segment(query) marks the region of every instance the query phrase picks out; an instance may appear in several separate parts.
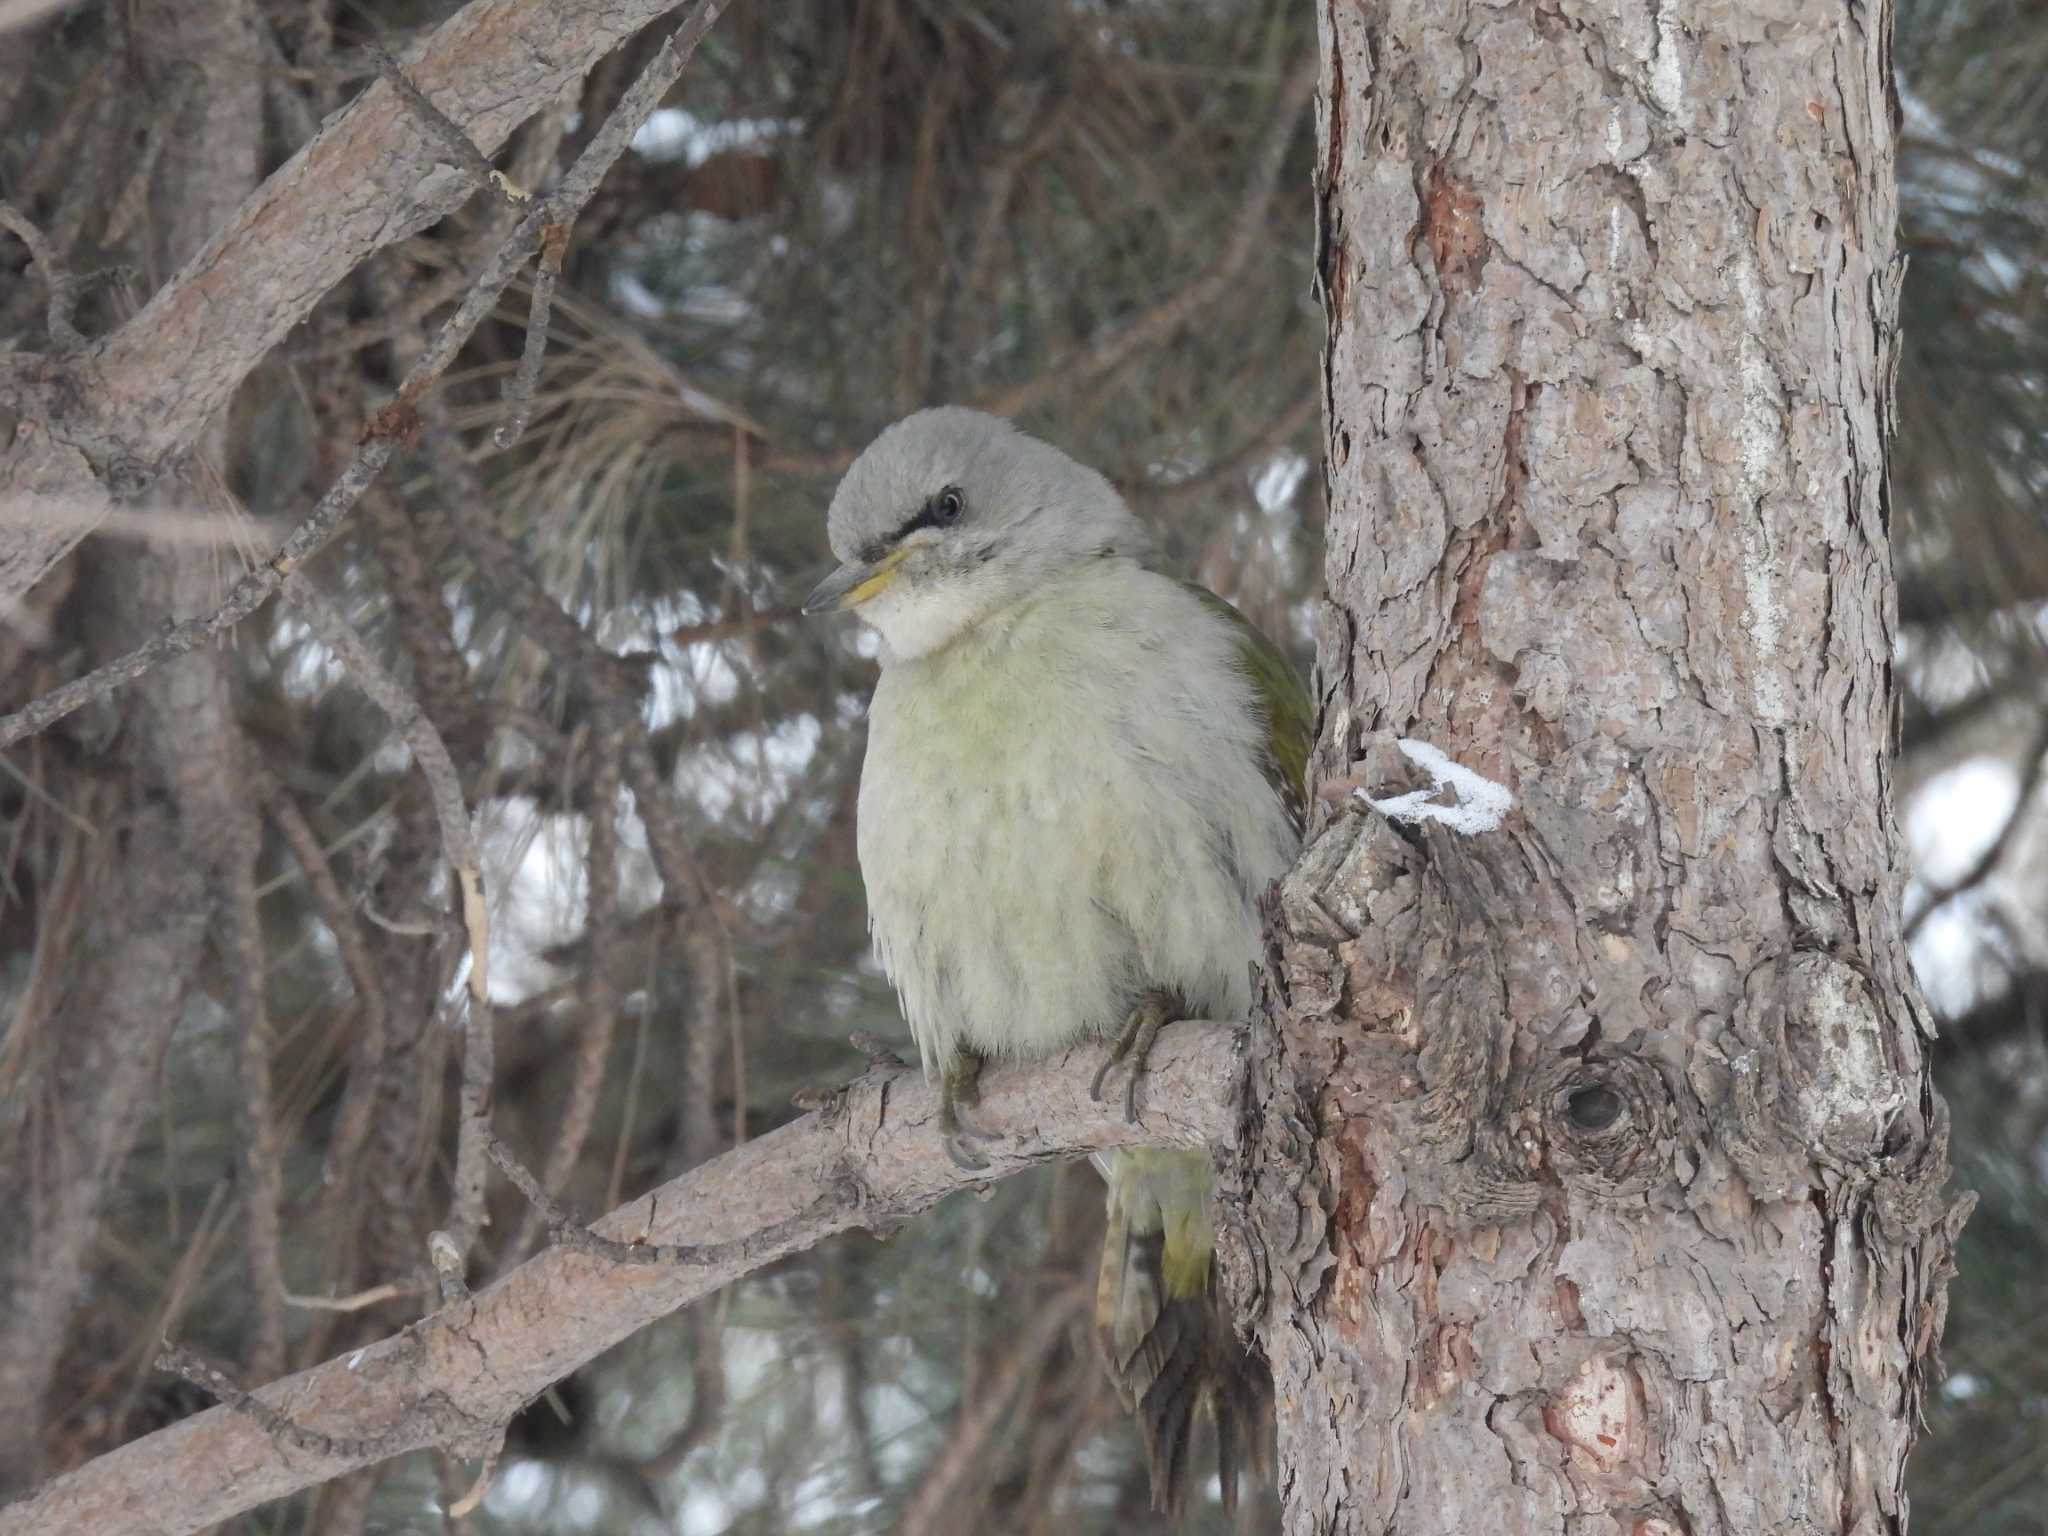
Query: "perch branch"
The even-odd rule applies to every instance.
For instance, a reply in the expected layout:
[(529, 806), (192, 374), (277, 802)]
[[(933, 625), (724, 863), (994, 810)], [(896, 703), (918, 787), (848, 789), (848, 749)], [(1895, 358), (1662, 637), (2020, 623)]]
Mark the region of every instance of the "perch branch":
[[(186, 1419), (99, 1457), (0, 1511), (0, 1536), (180, 1536), (386, 1457), (431, 1445), (478, 1448), (479, 1427), (500, 1425), (545, 1387), (648, 1323), (773, 1261), (854, 1227), (888, 1231), (953, 1192), (1034, 1166), (1131, 1144), (1221, 1145), (1235, 1135), (1243, 1061), (1232, 1026), (1187, 1023), (1161, 1035), (1146, 1072), (1139, 1125), (1088, 1097), (1102, 1047), (1080, 1047), (1048, 1062), (993, 1070), (986, 1079), (977, 1118), (1002, 1138), (987, 1147), (991, 1168), (971, 1177), (947, 1159), (937, 1129), (937, 1094), (911, 1071), (873, 1071), (834, 1095), (828, 1107), (717, 1157), (611, 1213), (593, 1228), (602, 1240), (676, 1247), (715, 1262), (619, 1262), (557, 1246), (402, 1332)], [(282, 1434), (257, 1409), (293, 1427)]]

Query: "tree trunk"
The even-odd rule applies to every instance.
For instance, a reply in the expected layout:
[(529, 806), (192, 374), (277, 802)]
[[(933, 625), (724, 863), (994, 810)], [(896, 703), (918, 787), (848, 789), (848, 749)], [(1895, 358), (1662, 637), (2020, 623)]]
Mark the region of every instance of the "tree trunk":
[[(1236, 1276), (1275, 1371), (1288, 1531), (1752, 1533), (1904, 1530), (1903, 1464), (1941, 1323), (1950, 1243), (1963, 1206), (1945, 1201), (1946, 1117), (1927, 1075), (1928, 1022), (1900, 942), (1900, 855), (1887, 786), (1892, 610), (1885, 462), (1901, 262), (1895, 252), (1889, 5), (1518, 5), (1372, 0), (1325, 11), (1317, 184), (1327, 322), (1329, 586), (1319, 636), (1318, 826), (1280, 901), (1246, 1161), (1252, 1232)], [(1424, 809), (1388, 801), (1445, 775), (1422, 742), (1514, 795), (1496, 828), (1473, 780)]]
[[(105, 1205), (158, 1091), (164, 1055), (196, 981), (210, 920), (237, 892), (252, 929), (257, 825), (240, 785), (238, 738), (224, 651), (203, 649), (169, 663), (122, 699), (123, 728), (103, 767), (117, 763), (124, 783), (110, 794), (104, 834), (80, 860), (79, 905), (90, 918), (56, 985), (57, 1005), (35, 1035), (42, 1113), (9, 1120), (0, 1133), (0, 1161), (30, 1172), (0, 1187), (0, 1230), (18, 1235), (0, 1262), (0, 1292), (11, 1299), (0, 1322), (0, 1395), (15, 1408), (0, 1427), (0, 1494), (28, 1487), (41, 1472), (46, 1402), (85, 1284)], [(162, 276), (187, 259), (248, 195), (260, 173), (261, 95), (254, 13), (247, 0), (144, 0), (129, 13), (144, 71), (123, 85), (150, 94), (157, 110), (182, 113), (159, 169), (146, 254)], [(97, 544), (86, 556), (94, 660), (116, 655), (219, 600), (220, 552), (202, 545), (129, 541)], [(250, 1251), (277, 1255), (275, 1146), (262, 1158), (245, 1158), (240, 1190), (246, 1219), (269, 1236)], [(251, 1286), (251, 1364), (265, 1380), (282, 1366), (281, 1287), (273, 1274), (267, 1291)], [(164, 477), (170, 505), (203, 506), (204, 477), (176, 468)], [(218, 422), (197, 452), (218, 462), (225, 448)], [(267, 1124), (267, 1101), (241, 1105)], [(261, 999), (260, 948), (255, 977), (240, 973)], [(244, 1064), (268, 1080), (267, 1058)]]

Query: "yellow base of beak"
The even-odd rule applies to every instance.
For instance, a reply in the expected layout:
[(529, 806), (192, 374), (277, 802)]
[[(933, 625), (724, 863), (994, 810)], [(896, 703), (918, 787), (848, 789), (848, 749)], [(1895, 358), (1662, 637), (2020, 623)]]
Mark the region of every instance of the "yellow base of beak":
[(805, 601), (801, 612), (807, 615), (821, 614), (854, 608), (878, 595), (895, 580), (898, 569), (909, 553), (907, 548), (899, 547), (876, 562), (843, 564), (817, 586)]

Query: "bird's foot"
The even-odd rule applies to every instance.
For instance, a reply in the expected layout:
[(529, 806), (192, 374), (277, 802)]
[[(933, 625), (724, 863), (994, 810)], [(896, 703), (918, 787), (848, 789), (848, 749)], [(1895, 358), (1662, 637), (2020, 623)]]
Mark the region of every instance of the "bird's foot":
[(1127, 1066), (1128, 1074), (1123, 1096), (1124, 1115), (1128, 1122), (1136, 1123), (1136, 1090), (1154, 1042), (1164, 1025), (1184, 1016), (1186, 1009), (1180, 998), (1168, 989), (1156, 988), (1145, 992), (1127, 1016), (1121, 1032), (1091, 1085), (1091, 1098), (1100, 1102), (1104, 1083), (1113, 1069), (1120, 1065)]
[(950, 1161), (966, 1172), (981, 1172), (989, 1167), (988, 1161), (971, 1143), (999, 1140), (999, 1134), (975, 1125), (961, 1114), (961, 1110), (979, 1103), (979, 1076), (985, 1059), (980, 1053), (960, 1047), (947, 1064), (942, 1084), (940, 1127), (943, 1146)]

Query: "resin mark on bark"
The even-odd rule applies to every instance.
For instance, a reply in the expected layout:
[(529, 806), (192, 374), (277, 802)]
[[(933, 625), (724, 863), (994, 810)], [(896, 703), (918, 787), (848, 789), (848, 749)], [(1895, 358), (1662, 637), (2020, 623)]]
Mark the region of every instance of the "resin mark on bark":
[(1440, 161), (1432, 165), (1422, 187), (1423, 224), (1422, 233), (1434, 257), (1440, 283), (1446, 295), (1469, 293), (1478, 287), (1488, 257), (1489, 243), (1483, 229), (1481, 201), (1472, 187), (1456, 178)]

